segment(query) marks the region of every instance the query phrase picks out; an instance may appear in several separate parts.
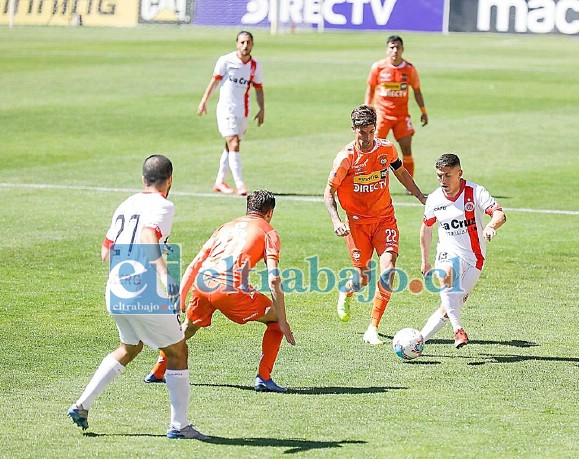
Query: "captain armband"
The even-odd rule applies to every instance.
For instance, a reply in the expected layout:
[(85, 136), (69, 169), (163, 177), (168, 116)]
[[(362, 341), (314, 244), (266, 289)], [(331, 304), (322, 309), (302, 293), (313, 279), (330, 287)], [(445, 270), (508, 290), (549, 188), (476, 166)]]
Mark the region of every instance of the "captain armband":
[(403, 164), (399, 157), (398, 159), (390, 164), (390, 166), (392, 169), (394, 171), (398, 170)]

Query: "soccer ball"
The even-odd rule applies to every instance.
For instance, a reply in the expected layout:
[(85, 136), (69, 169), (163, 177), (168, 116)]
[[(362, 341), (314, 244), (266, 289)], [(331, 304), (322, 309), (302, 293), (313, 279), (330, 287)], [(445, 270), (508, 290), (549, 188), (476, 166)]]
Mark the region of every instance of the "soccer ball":
[(397, 332), (393, 339), (393, 349), (396, 355), (401, 358), (407, 360), (411, 360), (421, 356), (424, 348), (424, 339), (418, 330), (411, 328), (404, 328)]

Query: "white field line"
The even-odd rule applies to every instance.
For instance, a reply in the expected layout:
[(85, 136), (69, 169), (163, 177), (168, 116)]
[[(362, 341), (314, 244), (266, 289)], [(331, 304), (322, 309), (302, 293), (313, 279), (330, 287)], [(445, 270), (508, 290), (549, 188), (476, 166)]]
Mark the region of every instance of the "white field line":
[[(133, 188), (101, 187), (94, 186), (70, 185), (42, 184), (1, 183), (0, 183), (0, 188), (48, 189), (61, 190), (93, 191), (104, 192), (113, 192), (136, 193), (142, 190)], [(528, 213), (545, 214), (574, 215), (579, 215), (579, 211), (569, 210), (543, 209), (519, 208), (511, 208), (505, 207), (504, 210), (509, 211)], [(226, 198), (230, 200), (231, 196), (227, 196), (217, 193), (207, 193), (187, 192), (171, 191), (171, 195), (178, 196), (216, 198)], [(285, 196), (281, 195), (276, 198), (282, 200), (305, 202), (322, 202), (322, 196)], [(422, 204), (410, 202), (394, 202), (394, 206), (405, 207), (420, 207)]]

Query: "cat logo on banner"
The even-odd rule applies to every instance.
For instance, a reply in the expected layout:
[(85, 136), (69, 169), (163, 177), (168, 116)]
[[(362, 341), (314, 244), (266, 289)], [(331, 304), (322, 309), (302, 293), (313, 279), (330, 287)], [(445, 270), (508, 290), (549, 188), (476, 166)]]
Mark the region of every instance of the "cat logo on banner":
[(141, 0), (140, 19), (140, 23), (189, 23), (191, 20), (191, 12), (193, 0)]

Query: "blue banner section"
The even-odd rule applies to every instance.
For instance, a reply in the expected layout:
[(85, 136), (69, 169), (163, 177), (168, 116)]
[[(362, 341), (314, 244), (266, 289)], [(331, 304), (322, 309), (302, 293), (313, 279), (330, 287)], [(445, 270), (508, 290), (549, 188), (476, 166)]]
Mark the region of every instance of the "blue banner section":
[[(180, 274), (180, 246), (176, 244), (153, 245), (141, 244), (115, 244), (110, 253), (110, 272), (107, 287), (107, 301), (108, 309), (111, 314), (174, 314), (178, 312), (178, 297)], [(160, 276), (157, 269), (160, 253), (165, 261), (169, 275)], [(168, 288), (172, 294), (168, 294)]]
[[(322, 0), (278, 0), (278, 15), (280, 23), (298, 26), (319, 24), (323, 16), (325, 29), (428, 31), (437, 32), (443, 31), (444, 0)], [(242, 26), (270, 26), (271, 0), (196, 0), (193, 24), (205, 25)]]

